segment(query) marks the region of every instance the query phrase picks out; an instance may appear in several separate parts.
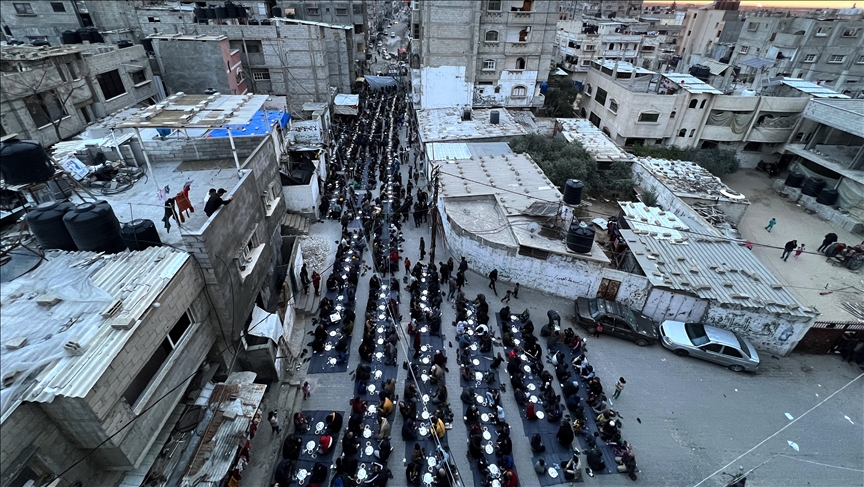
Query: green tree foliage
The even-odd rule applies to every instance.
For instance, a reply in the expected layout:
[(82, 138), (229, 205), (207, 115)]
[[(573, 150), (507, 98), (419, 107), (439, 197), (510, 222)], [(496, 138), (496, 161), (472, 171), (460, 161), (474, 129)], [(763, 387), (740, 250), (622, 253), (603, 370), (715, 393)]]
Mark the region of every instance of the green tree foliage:
[(561, 76), (556, 76), (550, 73), (547, 91), (545, 95), (544, 110), (545, 115), (551, 117), (564, 117), (569, 118), (577, 116), (573, 105), (580, 91), (569, 77)]
[(732, 150), (715, 148), (706, 149), (672, 146), (641, 146), (637, 145), (628, 150), (633, 154), (639, 156), (659, 158), (671, 160), (693, 161), (716, 176), (735, 173), (741, 168), (736, 152)]
[(577, 179), (584, 182), (587, 190), (596, 194), (607, 190), (629, 194), (633, 188), (632, 172), (628, 163), (616, 163), (607, 171), (598, 171), (596, 160), (578, 143), (570, 143), (557, 138), (549, 138), (536, 134), (526, 136), (514, 138), (509, 144), (515, 153), (528, 153), (540, 167), (553, 184), (563, 191), (564, 185), (568, 179)]
[(641, 196), (642, 201), (646, 206), (651, 207), (657, 207), (657, 194), (652, 188), (643, 192)]

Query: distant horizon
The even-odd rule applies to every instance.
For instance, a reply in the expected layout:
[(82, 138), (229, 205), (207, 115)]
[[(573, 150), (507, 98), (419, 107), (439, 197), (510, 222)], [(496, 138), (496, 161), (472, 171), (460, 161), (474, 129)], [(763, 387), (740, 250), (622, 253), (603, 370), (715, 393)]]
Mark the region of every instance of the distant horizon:
[[(852, 8), (853, 4), (860, 3), (864, 9), (864, 0), (858, 2), (854, 1), (824, 0), (813, 1), (779, 0), (743, 0), (740, 6), (758, 8), (760, 5), (764, 8), (789, 8), (812, 9), (831, 9)], [(689, 4), (702, 5), (708, 5), (716, 2), (708, 0), (682, 0), (675, 2), (680, 6)], [(644, 4), (663, 5), (670, 5), (674, 2), (670, 0), (668, 1), (645, 1)]]

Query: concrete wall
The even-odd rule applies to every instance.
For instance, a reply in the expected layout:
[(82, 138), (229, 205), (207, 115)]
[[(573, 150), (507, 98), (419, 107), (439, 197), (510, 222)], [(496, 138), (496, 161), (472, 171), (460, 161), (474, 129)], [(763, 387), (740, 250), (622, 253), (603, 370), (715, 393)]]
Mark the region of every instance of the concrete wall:
[[(153, 44), (167, 92), (171, 93), (182, 92), (195, 94), (204, 93), (209, 87), (221, 93), (233, 94), (228, 81), (226, 61), (224, 58), (220, 41), (173, 40), (154, 38)], [(190, 64), (194, 60), (195, 68), (190, 70)]]
[[(603, 278), (622, 282), (618, 294), (618, 300), (637, 309), (641, 309), (647, 296), (648, 280), (643, 276), (626, 273), (605, 267), (599, 263), (572, 256), (550, 253), (547, 260), (518, 255), (518, 249), (499, 244), (470, 233), (453, 222), (446, 214), (442, 220), (445, 240), (448, 251), (458, 260), (463, 255), (469, 262), (469, 269), (482, 275), (486, 275), (493, 269), (498, 269), (500, 281), (515, 283), (561, 297), (573, 299), (582, 296), (595, 297)], [(570, 314), (572, 310), (565, 310), (566, 314)]]
[[(271, 183), (281, 186), (272, 138), (265, 138), (243, 164), (243, 178), (228, 192), (234, 199), (232, 204), (224, 206), (214, 213), (198, 231), (183, 233), (184, 246), (195, 256), (205, 273), (205, 281), (213, 299), (217, 316), (225, 328), (224, 332), (228, 341), (238, 338), (262, 288), (274, 285), (273, 270), (280, 260), (281, 237), (279, 224), (286, 210), (284, 197), (270, 212), (266, 210), (261, 191)], [(258, 246), (254, 253), (256, 259), (244, 270), (240, 270), (238, 255), (240, 250), (254, 234)], [(227, 345), (220, 334), (216, 346), (221, 350), (227, 349)], [(222, 358), (227, 362), (232, 358), (230, 352), (226, 351)]]
[(12, 3), (4, 3), (0, 13), (4, 25), (9, 27), (13, 38), (30, 44), (29, 36), (45, 36), (52, 46), (58, 46), (62, 44), (61, 39), (62, 32), (66, 30), (77, 30), (81, 26), (75, 14), (72, 0), (63, 0), (57, 3), (62, 3), (65, 12), (55, 12), (49, 1), (34, 1), (28, 2), (34, 14), (18, 14)]
[(422, 109), (439, 108), (444, 108), (470, 105), (472, 101), (472, 84), (466, 81), (466, 66), (446, 66), (434, 67), (424, 66), (421, 70), (421, 83), (420, 87), (421, 105)]
[[(143, 147), (152, 163), (166, 162), (206, 160), (228, 158), (232, 158), (231, 140), (227, 137), (209, 138), (171, 139), (162, 140), (156, 139), (145, 141)], [(241, 163), (259, 146), (266, 136), (243, 136), (234, 138), (234, 144)]]
[[(748, 339), (757, 349), (773, 354), (784, 356), (791, 352), (798, 342), (812, 325), (813, 319), (800, 317), (776, 315), (759, 311), (729, 308), (711, 302), (706, 316), (703, 320), (704, 323), (733, 331)], [(768, 357), (762, 355), (761, 359), (764, 363)]]
[[(103, 109), (105, 115), (133, 106), (156, 95), (156, 88), (152, 80), (153, 76), (143, 45), (135, 45), (124, 49), (118, 49), (108, 53), (96, 54), (85, 59), (91, 77), (113, 70), (118, 70), (126, 92), (123, 94), (107, 100), (95, 78), (92, 82), (96, 96), (96, 105), (94, 109), (97, 117), (105, 116), (98, 112)], [(131, 72), (139, 70), (144, 67), (146, 79), (151, 81), (136, 87), (131, 77)]]
[(286, 209), (291, 212), (303, 214), (307, 216), (315, 216), (317, 213), (317, 207), (320, 195), (320, 190), (317, 177), (313, 177), (307, 185), (286, 186), (282, 186), (282, 193), (286, 203)]

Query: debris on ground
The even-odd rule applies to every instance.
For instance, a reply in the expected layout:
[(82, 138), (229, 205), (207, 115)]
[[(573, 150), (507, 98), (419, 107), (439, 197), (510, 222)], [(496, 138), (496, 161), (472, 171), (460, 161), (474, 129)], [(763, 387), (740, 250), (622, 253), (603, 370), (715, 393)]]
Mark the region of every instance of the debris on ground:
[(310, 236), (304, 236), (300, 238), (300, 248), (303, 259), (311, 275), (311, 269), (319, 270), (319, 273), (328, 266), (328, 261), (331, 251), (330, 243), (325, 238)]

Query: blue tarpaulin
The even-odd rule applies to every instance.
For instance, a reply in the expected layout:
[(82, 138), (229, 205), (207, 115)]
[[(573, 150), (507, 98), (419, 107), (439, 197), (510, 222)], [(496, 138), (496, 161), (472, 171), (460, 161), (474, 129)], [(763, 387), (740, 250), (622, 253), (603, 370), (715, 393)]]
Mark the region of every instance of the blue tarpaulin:
[(236, 137), (239, 136), (264, 135), (268, 132), (268, 127), (274, 123), (278, 122), (280, 126), (285, 127), (290, 119), (290, 114), (277, 110), (258, 110), (252, 118), (245, 124), (240, 125), (234, 124), (226, 126), (226, 128), (214, 129), (207, 134), (207, 137), (217, 138), (228, 136), (228, 130), (231, 130), (231, 135)]

